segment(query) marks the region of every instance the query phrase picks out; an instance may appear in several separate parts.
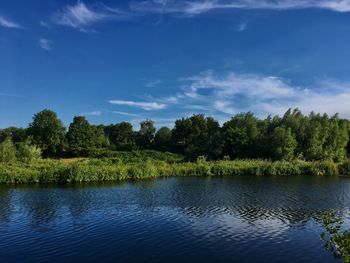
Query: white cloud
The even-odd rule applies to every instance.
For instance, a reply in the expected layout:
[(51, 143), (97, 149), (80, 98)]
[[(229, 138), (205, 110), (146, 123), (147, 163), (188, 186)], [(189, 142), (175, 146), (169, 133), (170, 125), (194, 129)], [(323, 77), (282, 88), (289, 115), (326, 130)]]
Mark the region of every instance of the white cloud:
[(3, 27), (17, 29), (23, 29), (23, 27), (19, 24), (16, 22), (10, 20), (2, 16), (0, 16), (0, 26)]
[(56, 24), (60, 25), (67, 26), (86, 32), (86, 28), (94, 24), (105, 21), (110, 20), (123, 20), (128, 19), (129, 15), (117, 9), (114, 9), (107, 6), (101, 4), (89, 6), (82, 1), (78, 1), (75, 5), (67, 5), (63, 10), (59, 11), (52, 15), (52, 21)]
[(139, 102), (123, 100), (110, 100), (109, 103), (115, 105), (121, 105), (134, 107), (141, 108), (148, 111), (154, 110), (158, 110), (165, 109), (167, 105), (162, 103), (156, 102)]
[(240, 112), (253, 111), (259, 116), (265, 116), (269, 114), (282, 114), (289, 108), (295, 108), (297, 107), (305, 113), (308, 113), (312, 111), (331, 114), (340, 113), (341, 116), (350, 118), (350, 109), (349, 105), (350, 97), (350, 82), (343, 83), (329, 80), (325, 81), (321, 81), (317, 87), (310, 88), (300, 87), (293, 85), (288, 81), (274, 76), (266, 76), (255, 74), (240, 74), (232, 72), (222, 75), (214, 74), (211, 70), (186, 79), (189, 83), (184, 93), (186, 97), (180, 102), (186, 105), (191, 105), (195, 104), (200, 105), (207, 109), (211, 109), (213, 113), (222, 113), (230, 115), (235, 114)]
[[(331, 115), (339, 113), (341, 117), (350, 118), (350, 109), (349, 105), (350, 97), (350, 82), (336, 81), (329, 79), (324, 79), (309, 87), (303, 87), (293, 84), (293, 82), (276, 76), (269, 76), (258, 74), (251, 74), (232, 72), (227, 72), (223, 74), (218, 74), (213, 71), (206, 71), (194, 76), (180, 79), (179, 91), (166, 97), (156, 97), (149, 95), (148, 98), (149, 102), (140, 102), (124, 100), (112, 100), (108, 102), (114, 105), (119, 105), (140, 108), (148, 111), (166, 109), (162, 114), (165, 118), (169, 116), (175, 120), (174, 116), (178, 117), (189, 116), (195, 113), (204, 113), (208, 115), (216, 117), (221, 123), (231, 116), (238, 113), (251, 111), (260, 117), (265, 117), (270, 114), (275, 115), (282, 115), (290, 108), (299, 108), (305, 115), (312, 111), (320, 113), (327, 113)], [(132, 117), (139, 119), (144, 117), (136, 114), (119, 111), (114, 111), (114, 113)], [(147, 117), (154, 119), (151, 114)]]
[(41, 38), (40, 40), (39, 38), (39, 46), (43, 49), (47, 51), (53, 50), (52, 49), (53, 42), (52, 41), (45, 38)]
[(102, 112), (100, 111), (90, 111), (92, 112), (88, 112), (82, 115), (86, 116), (101, 116), (102, 114)]
[(158, 1), (147, 0), (140, 2), (131, 4), (130, 8), (136, 12), (151, 13), (176, 13), (190, 15), (196, 15), (220, 9), (256, 9), (277, 10), (300, 9), (310, 9), (308, 8), (326, 9), (338, 12), (350, 12), (350, 0), (274, 0), (276, 1), (268, 0), (206, 0), (198, 1), (178, 0)]

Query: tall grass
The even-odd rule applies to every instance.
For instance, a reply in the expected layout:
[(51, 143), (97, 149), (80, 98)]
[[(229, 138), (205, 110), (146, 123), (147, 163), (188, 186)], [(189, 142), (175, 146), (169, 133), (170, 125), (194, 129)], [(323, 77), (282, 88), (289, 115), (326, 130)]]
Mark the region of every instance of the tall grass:
[(316, 176), (331, 175), (350, 175), (350, 161), (339, 164), (331, 162), (314, 162), (294, 161), (290, 162), (282, 161), (274, 162), (262, 160), (250, 160), (218, 161), (212, 162), (200, 161), (192, 163), (179, 162), (179, 163), (166, 162), (161, 160), (150, 160), (135, 162), (127, 162), (117, 158), (104, 158), (100, 159), (75, 159), (74, 161), (60, 160), (39, 160), (29, 164), (23, 163), (0, 163), (0, 183), (43, 183), (58, 182), (62, 183), (89, 182), (116, 181), (130, 179), (137, 179), (176, 176), (231, 176), (244, 175), (267, 176), (276, 176), (287, 175), (291, 176), (302, 175)]

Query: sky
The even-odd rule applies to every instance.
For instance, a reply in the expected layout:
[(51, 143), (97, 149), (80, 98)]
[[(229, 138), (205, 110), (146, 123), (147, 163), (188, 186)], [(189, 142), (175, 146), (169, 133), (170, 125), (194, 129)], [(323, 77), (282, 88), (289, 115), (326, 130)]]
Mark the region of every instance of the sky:
[(339, 113), (341, 117), (350, 118), (350, 0), (146, 0), (142, 1), (80, 0), (0, 0), (0, 128), (11, 126), (27, 127), (34, 114), (47, 107), (55, 111), (66, 126), (72, 121), (73, 116), (84, 115), (93, 124), (106, 124), (128, 121), (136, 126), (141, 120), (152, 119), (159, 126), (172, 126), (176, 119), (200, 113), (214, 117), (222, 123), (238, 113), (250, 111), (263, 118), (270, 114), (282, 114), (289, 108), (298, 107), (305, 115), (312, 111), (331, 114)]

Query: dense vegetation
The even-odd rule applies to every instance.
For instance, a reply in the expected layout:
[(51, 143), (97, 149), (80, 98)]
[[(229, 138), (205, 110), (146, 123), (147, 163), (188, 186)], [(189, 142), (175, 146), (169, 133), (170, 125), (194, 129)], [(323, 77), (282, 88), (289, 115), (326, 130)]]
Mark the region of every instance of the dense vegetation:
[(75, 116), (67, 130), (59, 119), (56, 113), (46, 109), (34, 115), (33, 119), (28, 128), (21, 128), (11, 127), (0, 130), (0, 162), (8, 162), (19, 160), (27, 162), (33, 159), (37, 159), (41, 151), (43, 157), (114, 157), (116, 151), (128, 151), (151, 150), (180, 154), (187, 160), (193, 161), (200, 157), (211, 160), (228, 159), (255, 159), (320, 161), (324, 160), (339, 162), (345, 160), (350, 151), (349, 135), (350, 129), (350, 120), (340, 119), (337, 115), (331, 116), (312, 113), (307, 116), (303, 115), (299, 110), (288, 110), (283, 117), (275, 116), (269, 116), (265, 119), (259, 119), (251, 113), (244, 113), (235, 115), (221, 126), (215, 119), (201, 115), (176, 120), (174, 128), (163, 127), (157, 130), (153, 121), (149, 120), (141, 122), (139, 131), (135, 131), (130, 123), (125, 122), (107, 125), (91, 125), (84, 116)]
[(333, 162), (325, 161), (316, 162), (294, 161), (281, 161), (247, 160), (223, 161), (209, 161), (199, 160), (195, 162), (176, 162), (177, 156), (168, 153), (168, 160), (157, 160), (158, 156), (155, 153), (152, 158), (146, 157), (143, 153), (139, 155), (143, 161), (123, 153), (120, 157), (112, 158), (87, 158), (65, 159), (56, 160), (52, 159), (39, 160), (29, 163), (6, 163), (0, 164), (0, 183), (47, 183), (56, 182), (63, 183), (86, 182), (118, 181), (128, 179), (140, 179), (175, 176), (229, 176), (244, 175), (271, 176), (288, 175), (292, 176), (303, 175), (311, 175), (315, 176), (324, 175), (337, 175), (339, 174), (350, 175), (350, 161), (337, 164)]
[(36, 114), (27, 129), (12, 127), (0, 130), (0, 183), (51, 182), (75, 182), (132, 179), (166, 176), (211, 176), (234, 175), (325, 175), (350, 174), (350, 164), (347, 158), (349, 151), (349, 140), (350, 122), (335, 115), (331, 117), (312, 113), (306, 117), (298, 110), (288, 110), (282, 118), (277, 116), (259, 120), (252, 113), (238, 114), (221, 126), (213, 118), (200, 115), (180, 119), (175, 122), (174, 128), (163, 127), (157, 130), (152, 119), (141, 122), (139, 131), (134, 131), (132, 124), (125, 122), (108, 125), (91, 125), (84, 116), (75, 116), (67, 130), (54, 111), (44, 110)]

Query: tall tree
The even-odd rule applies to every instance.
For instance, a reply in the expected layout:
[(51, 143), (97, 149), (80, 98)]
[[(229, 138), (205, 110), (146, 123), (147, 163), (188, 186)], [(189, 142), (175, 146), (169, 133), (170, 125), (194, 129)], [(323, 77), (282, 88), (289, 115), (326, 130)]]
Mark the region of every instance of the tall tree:
[(195, 115), (189, 118), (183, 118), (175, 121), (175, 126), (172, 132), (172, 137), (173, 143), (177, 152), (185, 155), (186, 159), (193, 160), (199, 156), (203, 155), (211, 159), (217, 159), (221, 153), (222, 142), (221, 137), (221, 132), (220, 128), (219, 123), (210, 117), (205, 118), (203, 114)]
[(170, 151), (171, 149), (171, 142), (172, 144), (171, 135), (171, 129), (170, 129), (167, 127), (162, 127), (156, 132), (154, 140), (154, 146), (156, 150), (163, 151)]
[(28, 130), (29, 135), (31, 135), (33, 139), (33, 143), (43, 150), (44, 155), (47, 156), (57, 154), (62, 148), (64, 144), (65, 133), (65, 129), (62, 123), (58, 118), (56, 112), (46, 109), (34, 115), (32, 123), (30, 123)]
[(95, 135), (92, 127), (89, 123), (84, 116), (78, 116), (74, 117), (73, 121), (70, 125), (66, 136), (70, 151), (75, 155), (86, 155), (88, 149), (94, 146)]
[(146, 120), (140, 123), (140, 129), (137, 135), (138, 135), (137, 138), (138, 146), (143, 149), (148, 149), (152, 148), (154, 142), (154, 138), (156, 130), (156, 129), (154, 125), (154, 121), (150, 120)]
[(130, 123), (126, 122), (122, 122), (117, 124), (112, 124), (108, 126), (105, 127), (105, 132), (109, 139), (109, 141), (113, 150), (128, 151), (137, 149), (136, 148), (136, 141), (135, 134), (133, 130), (133, 126)]
[(225, 140), (225, 144), (224, 148), (225, 150), (225, 154), (229, 155), (232, 158), (249, 158), (258, 157), (257, 149), (259, 136), (259, 122), (257, 118), (250, 112), (246, 113), (242, 113), (235, 116), (228, 122), (224, 123), (223, 128)]
[(290, 160), (294, 159), (295, 150), (297, 145), (297, 143), (292, 133), (291, 128), (281, 127), (276, 127), (271, 136), (270, 146), (271, 148), (271, 155), (272, 159), (277, 160)]

